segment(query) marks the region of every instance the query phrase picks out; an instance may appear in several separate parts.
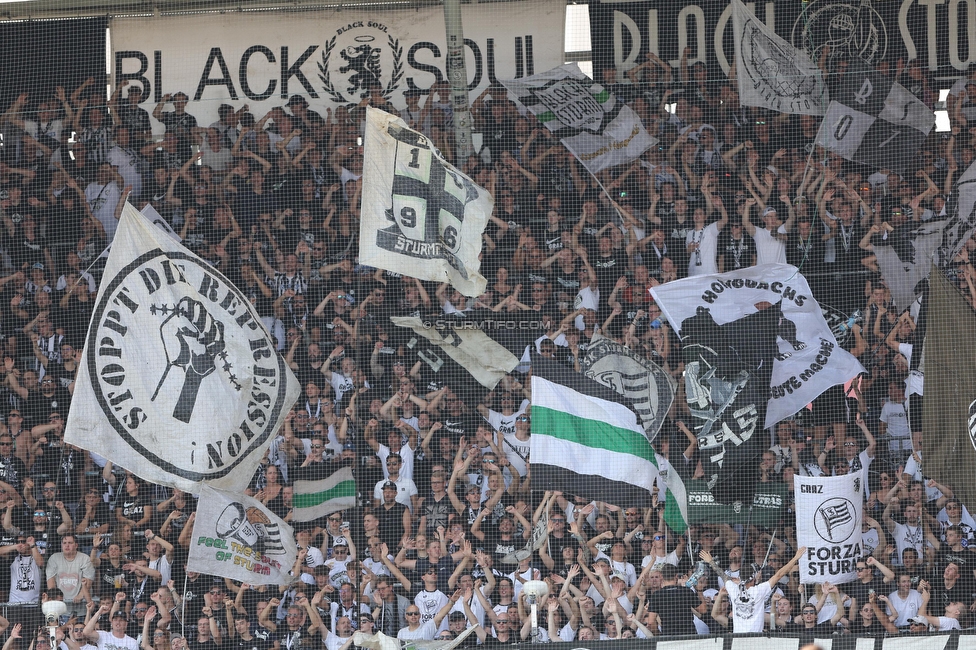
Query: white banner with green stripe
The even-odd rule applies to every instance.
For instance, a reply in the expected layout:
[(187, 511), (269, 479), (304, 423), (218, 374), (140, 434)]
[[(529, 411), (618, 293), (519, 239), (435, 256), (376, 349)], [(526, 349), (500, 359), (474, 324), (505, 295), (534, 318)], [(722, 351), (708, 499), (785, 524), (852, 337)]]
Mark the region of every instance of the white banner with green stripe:
[(569, 63), (529, 77), (500, 81), (526, 109), (538, 118), (580, 161), (592, 175), (606, 168), (634, 161), (658, 140), (647, 133), (638, 115), (604, 86), (585, 76), (576, 63)]
[[(533, 354), (531, 463), (534, 483), (548, 490), (557, 490), (624, 507), (642, 507), (650, 503), (652, 493), (659, 476), (657, 457), (629, 400), (607, 387), (583, 376), (562, 364)], [(684, 532), (686, 516), (672, 493), (685, 494), (681, 480), (673, 470), (667, 480), (677, 488), (669, 493), (670, 515), (665, 509), (669, 525), (678, 532)]]
[(293, 507), (293, 521), (298, 522), (311, 521), (335, 512), (356, 506), (357, 491), (351, 468), (345, 467), (338, 470), (326, 478), (318, 480), (296, 480), (294, 484)]

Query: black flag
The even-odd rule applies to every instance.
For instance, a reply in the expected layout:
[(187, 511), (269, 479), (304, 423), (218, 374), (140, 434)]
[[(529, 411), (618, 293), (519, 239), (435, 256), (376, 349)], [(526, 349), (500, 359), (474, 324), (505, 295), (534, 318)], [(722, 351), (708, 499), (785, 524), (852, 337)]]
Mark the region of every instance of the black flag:
[(721, 503), (750, 502), (756, 485), (761, 454), (768, 444), (763, 426), (773, 364), (778, 351), (776, 340), (778, 329), (791, 324), (783, 319), (781, 307), (777, 304), (721, 326), (717, 325), (708, 309), (701, 307), (694, 316), (681, 322), (680, 333), (684, 346), (686, 398), (694, 419), (694, 431), (697, 436), (706, 476), (714, 498)]

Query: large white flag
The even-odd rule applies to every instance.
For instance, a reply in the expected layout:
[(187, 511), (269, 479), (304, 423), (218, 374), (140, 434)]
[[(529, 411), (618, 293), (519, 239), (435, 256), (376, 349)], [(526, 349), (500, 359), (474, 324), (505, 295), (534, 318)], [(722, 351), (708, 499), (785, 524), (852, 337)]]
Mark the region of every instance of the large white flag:
[(654, 287), (651, 292), (672, 327), (679, 332), (684, 321), (696, 315), (700, 308), (709, 310), (716, 324), (723, 325), (755, 313), (765, 306), (781, 303), (782, 316), (776, 333), (779, 354), (774, 362), (764, 428), (768, 428), (799, 411), (832, 386), (845, 383), (864, 370), (856, 358), (839, 346), (810, 290), (808, 283), (795, 267), (781, 263), (750, 267), (724, 274), (695, 276)]
[(363, 264), (425, 280), (450, 283), (466, 296), (475, 297), (484, 293), (488, 281), (479, 273), (482, 236), (493, 208), (493, 200), (489, 193), (446, 161), (426, 136), (409, 128), (403, 120), (380, 110), (368, 108), (365, 139), (359, 261)]
[(834, 477), (825, 476), (815, 477), (794, 476), (797, 545), (807, 547), (807, 551), (800, 561), (800, 583), (821, 583), (826, 581), (836, 585), (857, 579), (855, 566), (862, 554), (861, 537), (862, 505), (864, 498), (863, 470), (846, 475)]
[(301, 388), (279, 353), (249, 300), (221, 274), (160, 229), (126, 203), (105, 269), (89, 330), (65, 432), (66, 442), (98, 453), (148, 481), (195, 492), (203, 481), (216, 488), (243, 491)]
[(294, 580), (289, 574), (298, 555), (292, 527), (270, 512), (261, 502), (244, 495), (218, 490), (203, 484), (200, 489), (198, 506), (186, 565), (187, 571), (219, 576), (250, 584), (288, 584)]
[(606, 87), (584, 75), (576, 63), (569, 63), (536, 75), (510, 80), (500, 80), (502, 85), (517, 96), (518, 101), (561, 140), (562, 144), (576, 156), (588, 171), (593, 174), (607, 168), (633, 161), (658, 140), (647, 133), (638, 115), (628, 106), (622, 102)]
[(731, 0), (735, 42), (736, 72), (741, 105), (763, 107), (784, 113), (795, 114), (824, 115), (828, 103), (826, 90), (820, 68), (803, 52), (796, 49), (758, 19), (741, 0)]

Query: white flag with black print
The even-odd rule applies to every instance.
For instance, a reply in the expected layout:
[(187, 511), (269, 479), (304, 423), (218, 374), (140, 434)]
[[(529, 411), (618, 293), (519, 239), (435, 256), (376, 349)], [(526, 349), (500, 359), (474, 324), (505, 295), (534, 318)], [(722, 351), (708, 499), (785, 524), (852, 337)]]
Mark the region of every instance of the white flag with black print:
[(769, 397), (763, 429), (768, 428), (799, 411), (832, 386), (843, 384), (865, 370), (857, 359), (838, 345), (806, 280), (795, 267), (782, 263), (749, 267), (728, 273), (690, 277), (654, 287), (651, 293), (672, 327), (680, 333), (682, 323), (697, 314), (699, 309), (709, 309), (717, 325), (730, 323), (779, 303), (783, 312), (776, 331), (777, 356), (773, 364)]
[(186, 565), (186, 570), (228, 578), (244, 583), (259, 585), (268, 584), (282, 585), (290, 583), (294, 580), (289, 574), (298, 555), (292, 527), (273, 514), (260, 502), (248, 496), (219, 490), (203, 485), (200, 490), (197, 510)]
[(176, 241), (126, 203), (105, 269), (91, 320), (65, 432), (65, 442), (95, 452), (145, 480), (195, 493), (201, 484), (239, 492), (244, 491), (301, 389), (249, 300), (217, 270)]
[(859, 59), (854, 59), (837, 91), (832, 93), (831, 100), (817, 136), (817, 144), (849, 160), (875, 168), (885, 168), (903, 171), (916, 166), (915, 154), (924, 142), (936, 122), (933, 111), (903, 86)]
[(797, 545), (807, 547), (807, 551), (800, 561), (800, 583), (824, 583), (841, 584), (857, 579), (856, 564), (862, 556), (861, 538), (862, 504), (864, 500), (864, 472), (862, 470), (845, 475), (833, 477), (827, 476), (814, 477), (794, 476), (794, 485)]
[(821, 71), (813, 61), (802, 51), (796, 49), (758, 19), (741, 0), (732, 0), (732, 11), (735, 39), (736, 71), (740, 101), (742, 105), (768, 108), (778, 112), (792, 114), (823, 115), (827, 105), (827, 94)]
[(634, 161), (658, 140), (647, 133), (638, 115), (611, 92), (609, 88), (587, 77), (575, 63), (568, 63), (536, 75), (498, 82), (517, 96), (518, 101), (542, 122), (582, 164), (592, 175), (606, 168)]
[(426, 136), (409, 128), (403, 120), (383, 111), (367, 107), (364, 158), (359, 260), (362, 264), (429, 281), (450, 283), (465, 296), (476, 297), (484, 293), (488, 281), (479, 273), (482, 236), (493, 208), (493, 200), (490, 194), (445, 160)]

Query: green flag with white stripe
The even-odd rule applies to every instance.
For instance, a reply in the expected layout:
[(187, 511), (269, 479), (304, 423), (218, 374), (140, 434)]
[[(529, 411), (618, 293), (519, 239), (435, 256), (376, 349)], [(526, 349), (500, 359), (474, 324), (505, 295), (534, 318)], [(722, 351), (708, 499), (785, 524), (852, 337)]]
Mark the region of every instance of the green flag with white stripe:
[(293, 508), (293, 521), (302, 522), (314, 520), (332, 513), (356, 506), (357, 489), (351, 468), (344, 467), (325, 478), (317, 480), (295, 480), (294, 485)]
[(662, 474), (657, 456), (646, 436), (631, 402), (611, 389), (574, 371), (562, 364), (533, 354), (532, 365), (532, 414), (531, 459), (533, 483), (547, 489), (576, 494), (622, 507), (641, 507), (649, 504), (656, 481), (662, 477), (668, 484), (665, 515), (667, 523), (678, 533), (685, 532), (687, 519), (687, 502), (681, 478), (672, 469)]

